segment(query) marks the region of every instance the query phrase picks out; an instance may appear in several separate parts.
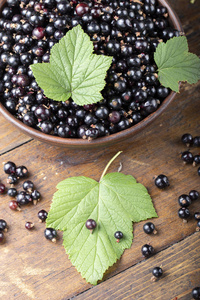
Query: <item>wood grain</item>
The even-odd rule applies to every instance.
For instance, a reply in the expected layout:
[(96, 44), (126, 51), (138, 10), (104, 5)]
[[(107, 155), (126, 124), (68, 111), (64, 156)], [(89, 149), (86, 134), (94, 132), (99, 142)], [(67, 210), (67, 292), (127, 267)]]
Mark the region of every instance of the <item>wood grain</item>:
[(0, 149), (0, 155), (1, 155), (6, 152), (11, 150), (12, 149), (21, 145), (26, 142), (30, 141), (31, 139), (31, 138), (23, 134), (13, 126), (4, 119), (2, 115), (0, 115), (0, 132), (1, 136)]
[[(141, 253), (141, 245), (151, 242), (157, 252), (183, 239), (195, 231), (196, 223), (192, 218), (186, 225), (177, 217), (178, 206), (177, 199), (180, 194), (187, 193), (192, 189), (199, 189), (199, 178), (197, 174), (197, 169), (189, 165), (183, 166), (179, 153), (187, 148), (179, 141), (182, 134), (189, 131), (194, 135), (198, 134), (200, 129), (199, 118), (199, 91), (200, 83), (195, 86), (184, 85), (182, 94), (177, 97), (175, 101), (161, 118), (153, 123), (145, 132), (138, 134), (135, 138), (113, 148), (100, 149), (95, 151), (73, 151), (48, 146), (37, 141), (33, 141), (5, 154), (0, 157), (0, 165), (8, 160), (12, 160), (18, 165), (24, 164), (30, 171), (30, 178), (34, 183), (43, 196), (42, 201), (36, 206), (28, 206), (23, 208), (22, 212), (14, 212), (9, 210), (8, 205), (9, 198), (5, 194), (1, 199), (1, 217), (5, 218), (10, 226), (10, 230), (6, 235), (8, 240), (1, 248), (2, 252), (0, 263), (4, 273), (0, 275), (0, 291), (5, 294), (7, 298), (24, 299), (43, 299), (44, 294), (48, 300), (67, 298), (77, 295), (90, 287), (71, 264), (62, 246), (62, 239), (55, 245), (45, 240), (43, 235), (44, 225), (37, 223), (37, 212), (42, 208), (48, 211), (53, 194), (56, 190), (55, 186), (60, 181), (69, 176), (84, 175), (98, 180), (107, 161), (119, 150), (124, 150), (118, 160), (114, 162), (108, 172), (117, 170), (121, 161), (123, 166), (122, 173), (134, 175), (137, 180), (147, 187), (151, 195), (159, 217), (154, 222), (158, 230), (158, 234), (154, 236), (147, 236), (142, 229), (144, 222), (133, 225), (134, 239), (131, 249), (126, 250), (121, 260), (108, 270), (104, 276), (105, 280), (143, 260)], [(163, 191), (156, 188), (154, 184), (154, 176), (162, 173), (167, 174), (171, 184), (169, 188)], [(24, 228), (25, 221), (36, 222), (36, 230), (29, 232)], [(191, 207), (191, 213), (200, 210), (200, 201), (195, 201)], [(6, 176), (1, 171), (1, 181), (6, 182)], [(197, 153), (198, 149), (193, 147), (192, 152)], [(6, 288), (10, 285), (11, 289)], [(191, 94), (193, 99), (191, 103)]]
[[(79, 300), (94, 300), (123, 300), (134, 300), (138, 299), (143, 300), (171, 300), (175, 299), (180, 300), (188, 300), (192, 299), (191, 292), (194, 287), (199, 286), (200, 280), (200, 258), (199, 254), (200, 240), (199, 233), (197, 233), (174, 245), (143, 262), (121, 273), (76, 297), (72, 299)], [(153, 268), (162, 265), (163, 275), (164, 276), (155, 282), (151, 282), (152, 272), (151, 274)]]

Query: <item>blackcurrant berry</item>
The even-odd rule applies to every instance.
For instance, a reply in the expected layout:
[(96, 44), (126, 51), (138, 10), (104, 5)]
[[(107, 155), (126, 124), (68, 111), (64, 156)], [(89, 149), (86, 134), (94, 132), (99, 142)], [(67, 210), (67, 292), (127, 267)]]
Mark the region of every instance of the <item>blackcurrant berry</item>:
[(198, 231), (196, 232), (200, 231), (200, 220), (198, 220), (197, 223), (196, 231)]
[(152, 222), (148, 222), (144, 224), (143, 229), (146, 234), (151, 234), (152, 233), (156, 234), (157, 232), (155, 228), (155, 226)]
[(15, 174), (16, 170), (16, 165), (12, 162), (10, 161), (4, 164), (4, 172), (7, 174)]
[(9, 202), (9, 208), (12, 210), (16, 210), (21, 211), (21, 209), (17, 201), (13, 200)]
[(23, 185), (23, 189), (28, 192), (31, 193), (33, 191), (34, 185), (32, 181), (28, 180), (24, 182)]
[(30, 222), (26, 222), (25, 224), (25, 228), (29, 230), (33, 229), (34, 227), (34, 223)]
[(28, 171), (26, 167), (24, 166), (20, 166), (16, 168), (16, 174), (17, 178), (23, 178), (28, 176)]
[(192, 165), (193, 161), (194, 158), (192, 153), (188, 151), (184, 151), (181, 156), (182, 161), (183, 159), (184, 164), (189, 163), (191, 163)]
[(11, 197), (16, 197), (17, 195), (17, 190), (14, 188), (9, 188), (7, 192), (7, 195)]
[(181, 139), (184, 144), (188, 147), (190, 147), (193, 143), (193, 138), (191, 134), (187, 133), (183, 135)]
[(0, 243), (3, 243), (4, 241), (4, 233), (2, 232), (0, 232)]
[(6, 232), (8, 230), (8, 226), (6, 221), (2, 219), (0, 219), (0, 231), (2, 231)]
[(44, 232), (45, 238), (55, 243), (57, 238), (57, 233), (55, 229), (51, 228), (46, 228)]
[(182, 194), (180, 197), (179, 195), (178, 202), (181, 207), (186, 207), (190, 206), (191, 202), (191, 198), (187, 195), (186, 194)]
[(142, 246), (141, 250), (142, 254), (144, 257), (148, 257), (154, 253), (154, 249), (153, 246), (149, 245), (150, 244), (146, 244)]
[(198, 154), (199, 155), (195, 155), (194, 158), (193, 162), (193, 166), (199, 165), (200, 163), (200, 155)]
[(160, 174), (162, 175), (157, 176), (155, 180), (155, 184), (158, 188), (163, 189), (169, 186), (169, 184), (170, 186), (169, 181), (166, 175)]
[(4, 194), (6, 190), (6, 188), (4, 184), (2, 183), (0, 183), (0, 194)]
[(197, 147), (199, 147), (200, 145), (200, 136), (195, 136), (197, 137), (194, 137), (193, 141), (193, 145)]
[(183, 207), (179, 209), (178, 211), (178, 215), (182, 220), (183, 218), (183, 222), (187, 222), (187, 220), (190, 216), (190, 212), (188, 208)]
[(150, 279), (153, 281), (155, 281), (163, 275), (163, 271), (161, 267), (154, 267), (152, 271), (153, 277)]
[(83, 2), (81, 3), (80, 3), (77, 5), (75, 11), (76, 9), (76, 14), (81, 17), (85, 14), (89, 12), (90, 9), (87, 3)]
[(200, 220), (200, 212), (196, 212), (194, 215), (195, 220), (198, 220), (196, 221)]
[(10, 174), (7, 179), (7, 183), (12, 184), (16, 184), (18, 181), (17, 176), (14, 174)]
[(90, 230), (90, 233), (92, 233), (94, 229), (95, 229), (97, 225), (95, 221), (96, 220), (90, 219), (88, 219), (85, 224), (86, 228)]
[(119, 243), (121, 241), (119, 240), (123, 238), (123, 233), (121, 231), (117, 231), (114, 233), (114, 237), (115, 237), (117, 242)]
[(198, 199), (200, 195), (198, 191), (194, 190), (192, 190), (189, 192), (189, 196), (192, 201), (195, 200), (197, 200)]
[(44, 222), (46, 219), (48, 215), (48, 213), (44, 210), (40, 210), (38, 213), (39, 222)]
[(33, 201), (33, 204), (36, 205), (39, 200), (40, 202), (41, 194), (36, 190), (35, 190), (31, 193), (31, 197)]
[(32, 32), (32, 34), (33, 38), (40, 39), (42, 39), (45, 35), (45, 29), (42, 27), (36, 27), (38, 28), (34, 28)]
[(200, 287), (195, 287), (192, 291), (192, 295), (193, 299), (200, 299)]
[(197, 173), (200, 177), (200, 166), (197, 171)]

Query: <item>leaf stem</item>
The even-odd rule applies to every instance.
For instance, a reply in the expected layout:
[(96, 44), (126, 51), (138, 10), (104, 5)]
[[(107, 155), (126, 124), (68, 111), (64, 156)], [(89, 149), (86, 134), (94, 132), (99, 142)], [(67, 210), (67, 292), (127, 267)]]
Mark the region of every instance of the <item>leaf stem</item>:
[(100, 178), (99, 183), (103, 178), (104, 176), (112, 162), (123, 152), (121, 151), (119, 151), (108, 163), (105, 168)]

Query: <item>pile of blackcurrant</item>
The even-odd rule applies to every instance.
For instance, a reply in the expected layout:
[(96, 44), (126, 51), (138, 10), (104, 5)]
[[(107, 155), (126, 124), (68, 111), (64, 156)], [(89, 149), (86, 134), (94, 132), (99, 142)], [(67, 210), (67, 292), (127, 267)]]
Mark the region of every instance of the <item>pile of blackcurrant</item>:
[[(39, 1), (29, 0), (8, 0), (2, 11), (0, 22), (0, 95), (7, 110), (27, 125), (39, 130), (44, 133), (66, 138), (81, 138), (90, 140), (99, 137), (109, 135), (133, 126), (158, 109), (162, 102), (168, 95), (170, 90), (160, 85), (155, 72), (156, 68), (153, 55), (158, 44), (181, 34), (170, 26), (167, 9), (156, 0), (129, 1), (125, 0), (94, 0), (90, 1), (44, 0)], [(105, 87), (102, 92), (103, 100), (96, 104), (79, 106), (70, 99), (64, 102), (57, 102), (45, 96), (42, 89), (38, 86), (29, 65), (43, 62), (48, 63), (52, 46), (56, 43), (72, 28), (78, 24), (82, 26), (83, 30), (88, 34), (94, 45), (94, 53), (101, 55), (109, 55), (113, 56), (112, 64), (107, 73)]]
[(16, 166), (14, 162), (9, 161), (4, 164), (4, 171), (7, 175), (8, 173), (7, 183), (11, 185), (10, 186), (7, 191), (7, 195), (13, 198), (15, 198), (15, 200), (11, 200), (9, 204), (9, 208), (13, 210), (21, 210), (20, 206), (23, 205), (27, 204), (31, 202), (36, 205), (39, 200), (40, 202), (40, 198), (41, 196), (39, 192), (40, 191), (35, 190), (33, 182), (29, 180), (24, 181), (23, 184), (23, 191), (18, 192), (14, 185), (18, 183), (18, 180), (22, 178), (26, 178), (28, 175), (28, 171), (26, 167), (25, 166), (21, 166), (17, 167)]

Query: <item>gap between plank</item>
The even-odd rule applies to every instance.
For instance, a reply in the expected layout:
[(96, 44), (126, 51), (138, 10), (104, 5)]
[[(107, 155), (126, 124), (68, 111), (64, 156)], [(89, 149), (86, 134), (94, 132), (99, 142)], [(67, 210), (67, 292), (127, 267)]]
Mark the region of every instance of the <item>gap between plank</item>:
[(15, 146), (15, 147), (4, 152), (0, 154), (0, 156), (4, 156), (3, 155), (8, 153), (26, 144), (34, 140), (35, 139), (31, 139), (19, 145)]

